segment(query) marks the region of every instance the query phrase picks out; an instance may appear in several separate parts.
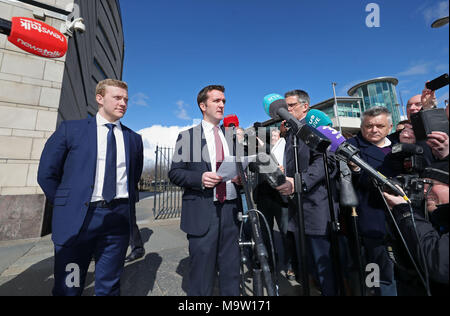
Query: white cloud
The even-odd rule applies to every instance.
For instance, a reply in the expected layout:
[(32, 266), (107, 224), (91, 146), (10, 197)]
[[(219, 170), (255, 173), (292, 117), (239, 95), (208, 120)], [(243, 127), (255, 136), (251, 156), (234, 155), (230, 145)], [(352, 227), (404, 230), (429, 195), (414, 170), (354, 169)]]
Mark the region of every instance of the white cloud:
[(336, 90), (337, 96), (345, 96), (349, 95), (346, 93), (350, 90), (349, 89), (360, 83), (365, 81), (366, 79), (364, 80), (355, 80), (346, 84), (342, 86), (337, 85), (337, 92)]
[(142, 136), (144, 148), (144, 169), (149, 168), (155, 164), (155, 156), (156, 146), (166, 147), (170, 148), (174, 148), (176, 143), (177, 137), (180, 132), (189, 128), (195, 125), (196, 119), (193, 125), (185, 126), (167, 126), (155, 125), (144, 129), (137, 132)]
[(445, 105), (444, 101), (449, 99), (449, 91), (446, 91), (444, 94), (437, 98), (438, 105), (439, 107), (444, 106), (445, 106)]
[(427, 8), (423, 10), (423, 14), (426, 22), (427, 24), (431, 25), (432, 22), (438, 19), (449, 15), (449, 2), (447, 1), (441, 1), (435, 5)]
[(189, 107), (189, 105), (184, 102), (185, 101), (180, 100), (176, 102), (178, 108), (176, 112), (175, 111), (177, 118), (184, 120), (191, 120), (191, 117), (188, 115), (186, 107)]
[(150, 99), (151, 98), (144, 93), (140, 92), (132, 96), (130, 100), (130, 104), (142, 106), (149, 106), (148, 102)]
[(399, 77), (406, 76), (424, 75), (429, 73), (430, 68), (430, 64), (428, 63), (424, 63), (420, 64), (414, 65), (403, 71), (395, 75)]
[(449, 64), (440, 64), (436, 66), (435, 69), (436, 72), (448, 72), (449, 70)]

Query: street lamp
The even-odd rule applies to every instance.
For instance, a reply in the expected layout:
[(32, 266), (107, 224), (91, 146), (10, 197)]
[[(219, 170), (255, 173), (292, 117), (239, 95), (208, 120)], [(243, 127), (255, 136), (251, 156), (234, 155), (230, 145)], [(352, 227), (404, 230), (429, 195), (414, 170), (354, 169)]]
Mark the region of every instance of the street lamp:
[(439, 28), (444, 26), (449, 23), (449, 16), (445, 17), (444, 17), (437, 20), (432, 23), (431, 27), (434, 28)]
[(335, 103), (334, 104), (334, 109), (335, 117), (336, 117), (339, 129), (339, 131), (342, 135), (342, 130), (339, 115), (338, 110), (338, 106), (336, 94), (335, 88), (337, 84), (337, 83), (334, 82), (332, 83), (333, 89)]

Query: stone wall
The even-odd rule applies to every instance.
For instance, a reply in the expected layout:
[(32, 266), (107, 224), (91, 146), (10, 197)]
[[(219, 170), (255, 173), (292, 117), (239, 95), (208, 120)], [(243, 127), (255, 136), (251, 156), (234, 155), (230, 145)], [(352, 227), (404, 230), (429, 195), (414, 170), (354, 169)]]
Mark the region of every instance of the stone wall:
[[(56, 128), (64, 69), (65, 57), (58, 59), (45, 59), (25, 52), (8, 42), (6, 36), (0, 34), (0, 240), (38, 237), (42, 226), (42, 220), (44, 213), (44, 195), (37, 182), (37, 174), (39, 159), (45, 144)], [(32, 10), (20, 3), (10, 3), (0, 2), (0, 18), (10, 20), (14, 16), (21, 16), (34, 18)], [(63, 9), (74, 0), (59, 1), (39, 1)], [(63, 21), (47, 17), (44, 22), (58, 29)]]

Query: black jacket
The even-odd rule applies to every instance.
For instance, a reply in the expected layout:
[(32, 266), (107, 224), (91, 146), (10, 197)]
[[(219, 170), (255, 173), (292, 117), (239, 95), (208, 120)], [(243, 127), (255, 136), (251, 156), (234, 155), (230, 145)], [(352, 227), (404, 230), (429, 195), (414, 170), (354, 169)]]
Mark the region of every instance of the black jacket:
[[(432, 291), (432, 295), (448, 294), (449, 276), (449, 244), (448, 221), (449, 204), (441, 205), (431, 216), (431, 221), (427, 221), (419, 212), (414, 212), (415, 230), (410, 214), (410, 210), (407, 204), (401, 204), (393, 207), (393, 213), (404, 238), (416, 262), (422, 262), (419, 250), (419, 246), (422, 249), (428, 269), (430, 279), (433, 289), (433, 283), (435, 283), (435, 288), (439, 287), (439, 292)], [(447, 218), (443, 222), (442, 218)], [(447, 292), (442, 293), (443, 290)]]

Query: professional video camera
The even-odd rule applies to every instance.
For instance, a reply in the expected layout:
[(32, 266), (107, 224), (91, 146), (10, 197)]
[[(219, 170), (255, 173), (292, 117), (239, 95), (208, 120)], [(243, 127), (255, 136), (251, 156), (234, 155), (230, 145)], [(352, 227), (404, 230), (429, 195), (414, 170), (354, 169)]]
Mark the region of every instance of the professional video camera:
[(421, 146), (414, 144), (406, 144), (401, 143), (394, 145), (391, 153), (395, 165), (394, 168), (401, 171), (401, 175), (394, 178), (393, 181), (400, 186), (409, 198), (412, 204), (415, 209), (423, 209), (424, 205), (424, 186), (426, 181), (419, 176), (424, 171), (426, 164), (424, 156), (423, 157), (424, 151)]

